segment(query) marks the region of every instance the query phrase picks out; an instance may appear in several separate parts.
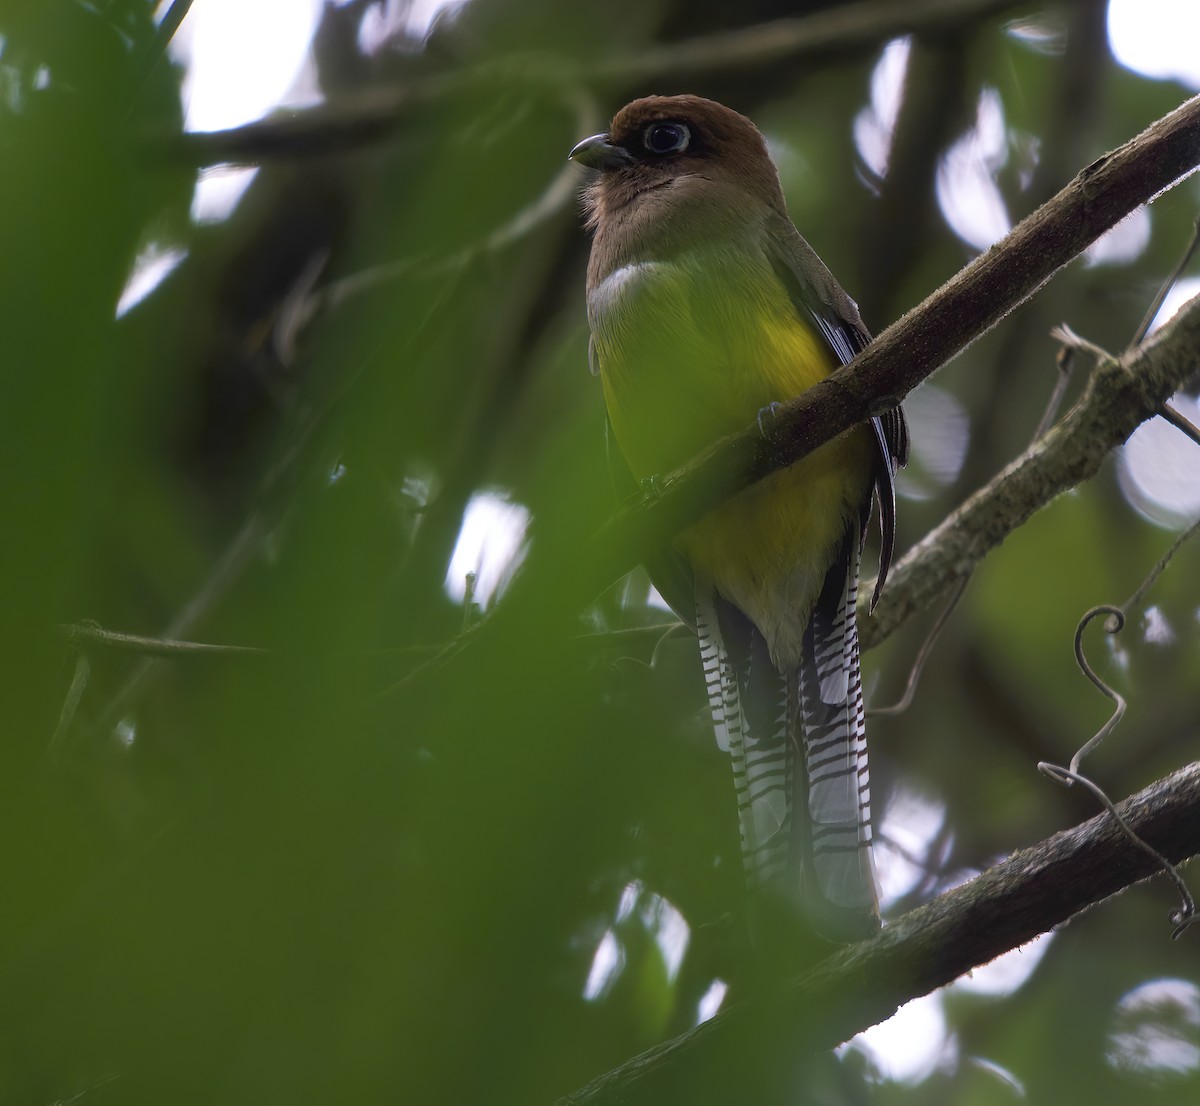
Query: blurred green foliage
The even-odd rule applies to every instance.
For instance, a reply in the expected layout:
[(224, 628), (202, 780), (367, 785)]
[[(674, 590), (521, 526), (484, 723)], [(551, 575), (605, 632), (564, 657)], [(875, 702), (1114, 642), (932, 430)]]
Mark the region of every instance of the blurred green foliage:
[[(611, 509), (599, 390), (587, 372), (582, 286), (586, 241), (570, 198), (501, 242), (488, 242), (551, 185), (570, 146), (633, 94), (682, 91), (718, 96), (757, 118), (777, 146), (794, 219), (880, 328), (954, 272), (972, 254), (939, 215), (933, 177), (943, 148), (972, 124), (981, 90), (999, 90), (1010, 157), (997, 176), (1012, 217), (1023, 216), (1077, 170), (1182, 100), (1184, 89), (1120, 70), (1105, 49), (1102, 4), (1033, 5), (1022, 35), (997, 18), (918, 39), (907, 94), (938, 106), (901, 119), (892, 164), (916, 150), (900, 194), (855, 161), (853, 130), (884, 42), (746, 70), (590, 88), (587, 66), (606, 57), (782, 14), (773, 2), (553, 5), (530, 0), (475, 0), (420, 47), (361, 54), (354, 35), (368, 5), (327, 6), (314, 48), (323, 95), (336, 106), (364, 91), (537, 48), (543, 61), (504, 67), (413, 106), (387, 140), (267, 163), (230, 219), (206, 226), (188, 220), (194, 170), (167, 148), (182, 126), (179, 67), (158, 51), (151, 2), (57, 2), (0, 7), (0, 300), (4, 714), (0, 938), (0, 1102), (544, 1103), (693, 1023), (716, 980), (743, 994), (749, 975), (730, 773), (708, 730), (693, 642), (647, 629), (670, 621), (635, 574), (582, 613), (565, 605), (574, 558), (551, 565), (459, 655), (428, 665), (463, 627), (464, 611), (442, 586), (469, 501), (489, 488), (530, 511), (532, 548), (568, 549)], [(917, 842), (929, 874), (897, 897), (895, 911), (1095, 810), (1036, 774), (1037, 759), (1067, 759), (1107, 715), (1071, 660), (1072, 631), (1084, 608), (1128, 597), (1171, 539), (1124, 502), (1111, 471), (1035, 517), (979, 570), (906, 715), (870, 726), (877, 809), (885, 831), (893, 796), (918, 794), (945, 812), (942, 838)], [(1155, 977), (1198, 982), (1196, 941), (1168, 942), (1168, 890), (1155, 883), (1090, 913), (1055, 938), (1026, 984), (1003, 996), (949, 995), (941, 1062), (920, 1081), (889, 1080), (859, 1053), (800, 1071), (796, 1101), (909, 1103), (1180, 1102), (1200, 1091), (1200, 1008), (1174, 1025), (1183, 1070), (1130, 1065), (1113, 1043), (1122, 996)], [(1148, 245), (1123, 264), (1077, 265), (936, 378), (966, 413), (971, 434), (962, 471), (901, 505), (902, 549), (1027, 444), (1054, 381), (1052, 322), (1119, 349), (1185, 242), (1199, 192), (1192, 182), (1155, 204)], [(1149, 597), (1174, 634), (1150, 641), (1135, 617), (1114, 650), (1088, 642), (1131, 708), (1091, 770), (1118, 796), (1195, 757), (1198, 551), (1186, 548)], [(267, 647), (271, 655), (156, 660), (95, 647), (78, 711), (62, 715), (78, 656), (59, 627), (84, 618), (127, 632)], [(187, 250), (186, 261), (120, 320), (114, 309), (137, 255), (151, 243)], [(913, 624), (866, 659), (873, 702), (897, 695), (923, 628)], [(747, 1101), (734, 1062), (727, 1086), (700, 1087), (692, 1101)]]

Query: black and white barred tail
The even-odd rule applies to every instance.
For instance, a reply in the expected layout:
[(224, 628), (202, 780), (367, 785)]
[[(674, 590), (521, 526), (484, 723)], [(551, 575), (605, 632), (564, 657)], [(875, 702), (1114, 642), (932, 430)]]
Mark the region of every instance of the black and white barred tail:
[(805, 632), (801, 665), (783, 673), (772, 664), (763, 634), (707, 581), (697, 579), (697, 628), (710, 706), (718, 743), (731, 753), (744, 864), (750, 889), (798, 899), (815, 928), (830, 939), (845, 941), (870, 935), (878, 930), (878, 894), (871, 852), (870, 799), (856, 617), (860, 552), (859, 527), (852, 527), (828, 572)]

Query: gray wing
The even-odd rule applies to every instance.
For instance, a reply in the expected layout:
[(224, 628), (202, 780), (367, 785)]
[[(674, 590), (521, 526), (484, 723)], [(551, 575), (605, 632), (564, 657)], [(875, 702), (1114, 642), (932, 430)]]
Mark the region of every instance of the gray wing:
[[(871, 337), (859, 314), (858, 307), (787, 218), (777, 214), (772, 217), (767, 229), (767, 250), (772, 267), (787, 290), (798, 312), (815, 323), (841, 364), (847, 364), (870, 342)], [(872, 604), (878, 600), (894, 553), (896, 524), (895, 505), (895, 476), (898, 468), (907, 463), (909, 448), (907, 423), (902, 408), (898, 406), (871, 420), (876, 446), (875, 496), (880, 506), (881, 545), (879, 569)], [(864, 511), (862, 526), (865, 535), (870, 508), (869, 500)]]

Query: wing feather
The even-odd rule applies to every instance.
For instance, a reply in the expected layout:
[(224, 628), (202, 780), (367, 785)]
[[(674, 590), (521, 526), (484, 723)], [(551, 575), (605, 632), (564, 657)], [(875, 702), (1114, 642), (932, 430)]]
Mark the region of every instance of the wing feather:
[[(841, 364), (847, 364), (870, 343), (871, 336), (861, 318), (857, 306), (786, 217), (776, 214), (768, 226), (769, 257), (774, 270), (786, 288), (798, 313), (815, 323)], [(881, 538), (880, 567), (871, 604), (877, 602), (885, 582), (894, 551), (896, 519), (895, 504), (895, 478), (897, 469), (907, 463), (909, 448), (908, 429), (902, 407), (897, 406), (871, 420), (876, 451), (875, 498), (879, 501)], [(865, 506), (862, 528), (865, 534), (870, 508), (869, 499)]]

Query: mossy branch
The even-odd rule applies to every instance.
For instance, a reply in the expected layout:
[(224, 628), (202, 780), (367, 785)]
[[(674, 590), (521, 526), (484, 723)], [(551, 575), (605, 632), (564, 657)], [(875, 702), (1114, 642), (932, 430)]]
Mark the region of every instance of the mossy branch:
[[(906, 914), (873, 939), (837, 952), (772, 998), (749, 1000), (731, 1007), (695, 1029), (639, 1055), (559, 1101), (559, 1106), (636, 1106), (681, 1101), (700, 1104), (727, 1100), (731, 1067), (751, 1082), (739, 1085), (745, 1101), (754, 1101), (757, 1081), (769, 1080), (780, 1064), (802, 1052), (826, 1051), (889, 1016), (904, 1003), (929, 992), (1021, 945), (1159, 870), (1154, 860), (1127, 838), (1107, 812), (1013, 855), (963, 885)], [(1194, 762), (1116, 806), (1132, 830), (1176, 864), (1200, 852), (1200, 762)]]

